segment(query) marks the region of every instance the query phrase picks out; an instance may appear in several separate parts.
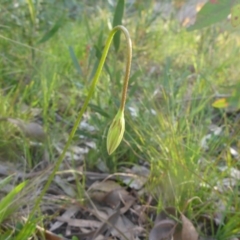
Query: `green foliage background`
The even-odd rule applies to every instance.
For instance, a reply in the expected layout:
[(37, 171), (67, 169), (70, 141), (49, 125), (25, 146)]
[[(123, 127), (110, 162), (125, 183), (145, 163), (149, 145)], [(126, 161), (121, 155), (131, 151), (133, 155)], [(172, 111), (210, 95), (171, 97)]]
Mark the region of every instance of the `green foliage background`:
[[(173, 205), (182, 210), (186, 210), (190, 218), (195, 222), (203, 214), (215, 215), (216, 209), (216, 201), (222, 201), (226, 206), (220, 227), (212, 234), (219, 239), (225, 239), (239, 235), (239, 207), (238, 186), (222, 193), (214, 188), (228, 176), (231, 168), (239, 169), (239, 164), (229, 152), (229, 147), (233, 145), (239, 147), (239, 122), (230, 120), (228, 111), (215, 109), (211, 106), (214, 101), (224, 96), (238, 96), (240, 68), (239, 63), (239, 28), (233, 28), (227, 19), (200, 30), (189, 32), (176, 21), (174, 14), (167, 19), (153, 8), (156, 1), (136, 1), (132, 3), (126, 0), (123, 19), (119, 18), (116, 24), (122, 23), (129, 29), (133, 42), (133, 63), (128, 94), (126, 114), (126, 131), (123, 142), (114, 156), (108, 156), (106, 149), (106, 132), (110, 123), (118, 108), (124, 68), (124, 44), (121, 37), (120, 46), (116, 42), (109, 55), (97, 89), (85, 117), (88, 124), (95, 128), (93, 132), (79, 127), (72, 145), (83, 146), (90, 141), (95, 141), (97, 148), (90, 150), (84, 158), (85, 168), (90, 169), (98, 169), (99, 162), (104, 162), (109, 172), (122, 171), (122, 167), (145, 164), (150, 168), (151, 172), (146, 188), (153, 196), (159, 210), (168, 205)], [(104, 46), (107, 35), (116, 17), (116, 2), (97, 1), (55, 1), (51, 0), (25, 1), (0, 0), (0, 46), (1, 50), (0, 73), (0, 116), (18, 118), (28, 121), (38, 121), (42, 123), (50, 139), (47, 144), (52, 162), (56, 161), (56, 144), (64, 144), (87, 94)], [(0, 123), (0, 160), (6, 162), (13, 162), (28, 171), (41, 160), (40, 154), (33, 157), (29, 143), (16, 134), (16, 129), (8, 124)], [(209, 127), (212, 123), (225, 125), (222, 135), (211, 139), (208, 152), (201, 148), (201, 139), (209, 133)], [(208, 25), (220, 19), (211, 20), (199, 27)], [(222, 164), (226, 167), (225, 171), (220, 171)], [(198, 20), (191, 29), (197, 28)], [(37, 115), (33, 115), (33, 110), (38, 111)], [(29, 226), (33, 233), (35, 227)], [(199, 13), (200, 19), (204, 8)]]

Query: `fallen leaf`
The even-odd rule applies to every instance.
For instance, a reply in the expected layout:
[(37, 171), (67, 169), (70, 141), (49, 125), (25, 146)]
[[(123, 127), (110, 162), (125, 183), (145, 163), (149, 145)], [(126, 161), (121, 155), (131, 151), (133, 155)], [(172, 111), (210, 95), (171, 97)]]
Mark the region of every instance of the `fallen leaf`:
[(107, 204), (105, 205), (112, 207), (110, 208), (114, 208), (123, 201), (124, 202), (125, 202), (129, 199), (129, 195), (127, 191), (124, 189), (116, 189), (114, 190), (113, 190), (105, 195), (103, 199), (104, 204)]
[(131, 188), (138, 190), (142, 188), (147, 181), (150, 173), (149, 169), (143, 166), (138, 166), (134, 165), (132, 169), (125, 169), (126, 175), (122, 176), (121, 177), (121, 178), (125, 184), (129, 186)]
[(89, 187), (88, 192), (98, 190), (96, 191), (101, 191), (107, 193), (114, 190), (119, 189), (123, 189), (116, 181), (108, 180), (99, 182), (97, 181), (95, 182)]
[(171, 240), (175, 230), (176, 226), (176, 222), (172, 220), (163, 220), (154, 225), (154, 226), (150, 232), (149, 236), (149, 240)]
[(72, 186), (65, 181), (59, 176), (55, 176), (54, 181), (67, 195), (71, 197), (75, 197), (76, 196), (76, 192), (74, 190)]
[(24, 104), (26, 103), (22, 103), (20, 106), (20, 108), (21, 112), (27, 114), (27, 115), (31, 115), (31, 117), (37, 117), (41, 115), (42, 111), (42, 109), (41, 108), (37, 108), (29, 107), (31, 106)]
[(125, 238), (126, 239), (135, 239), (132, 237), (136, 236), (136, 232), (134, 230), (135, 226), (128, 218), (123, 215), (120, 215), (118, 219), (112, 231), (111, 230), (111, 235), (120, 239), (122, 239), (123, 235)]
[[(92, 229), (93, 228), (97, 228), (101, 227), (102, 223), (98, 221), (94, 220), (75, 219), (63, 216), (60, 216), (56, 218), (61, 224), (67, 223), (69, 226), (83, 228), (88, 228)], [(52, 230), (52, 227), (51, 228)]]
[(46, 141), (47, 136), (43, 129), (43, 127), (37, 123), (33, 122), (27, 123), (21, 120), (22, 119), (6, 118), (0, 118), (0, 121), (7, 121), (13, 124), (19, 128), (23, 134), (31, 140), (36, 141), (43, 142), (45, 139)]
[(179, 215), (177, 211), (174, 207), (168, 207), (164, 209), (157, 215), (157, 216), (155, 220), (155, 223), (159, 222), (163, 220), (167, 220), (178, 219), (179, 217)]
[(105, 181), (100, 181), (102, 182), (97, 181), (92, 184), (88, 189), (88, 193), (91, 199), (100, 203), (104, 205), (108, 205), (109, 206), (104, 199), (105, 196), (110, 192), (117, 189), (124, 189), (116, 182), (111, 180), (107, 180)]
[(72, 206), (65, 211), (60, 217), (61, 220), (57, 221), (53, 224), (49, 230), (52, 231), (54, 231), (63, 225), (65, 221), (61, 221), (63, 217), (64, 218), (68, 219), (70, 218), (74, 215), (80, 210), (79, 206), (75, 206), (77, 205), (73, 206)]
[(168, 207), (161, 211), (156, 217), (154, 226), (151, 230), (149, 236), (149, 240), (172, 240), (177, 224), (178, 223), (174, 220), (178, 215), (178, 213), (176, 209), (172, 207)]
[(181, 213), (182, 229), (182, 234), (181, 232), (182, 238), (184, 240), (198, 240), (198, 234), (195, 228), (189, 219), (187, 218)]
[(120, 215), (120, 213), (119, 208), (118, 208), (100, 227), (94, 234), (92, 239), (96, 239), (97, 236), (103, 233), (108, 229), (108, 230), (113, 228), (115, 225)]

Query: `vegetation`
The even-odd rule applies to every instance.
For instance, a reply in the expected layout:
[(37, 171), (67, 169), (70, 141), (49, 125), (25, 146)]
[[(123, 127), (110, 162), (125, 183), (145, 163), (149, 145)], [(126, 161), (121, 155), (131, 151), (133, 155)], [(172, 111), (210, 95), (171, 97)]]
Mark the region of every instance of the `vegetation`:
[[(121, 14), (121, 0), (116, 4), (111, 1), (99, 1), (96, 8), (96, 1), (61, 1), (56, 6), (56, 1), (18, 1), (0, 0), (1, 6), (0, 42), (1, 50), (0, 73), (0, 170), (1, 178), (0, 185), (1, 193), (0, 210), (0, 239), (50, 239), (50, 235), (60, 240), (62, 235), (69, 239), (83, 239), (87, 236), (80, 235), (72, 230), (70, 236), (66, 235), (66, 227), (51, 229), (58, 216), (71, 207), (79, 205), (86, 210), (92, 196), (90, 192), (96, 179), (101, 183), (114, 176), (114, 182), (129, 193), (135, 189), (134, 198), (138, 205), (144, 208), (145, 218), (137, 216), (144, 224), (146, 238), (157, 239), (153, 233), (155, 217), (168, 207), (173, 207), (189, 218), (202, 238), (210, 236), (214, 239), (240, 239), (239, 162), (239, 100), (237, 96), (240, 70), (238, 29), (232, 27), (227, 19), (208, 27), (190, 33), (176, 17), (185, 1), (174, 1), (167, 15), (158, 10), (155, 1), (126, 1), (124, 5), (125, 12)], [(109, 33), (112, 27), (121, 23), (128, 29), (133, 43), (133, 55), (128, 94), (125, 109), (125, 133), (122, 143), (110, 157), (107, 150), (107, 134), (110, 124), (121, 104), (120, 100), (126, 62), (126, 45), (123, 36), (118, 35), (114, 40), (93, 96), (80, 125), (75, 121), (87, 97)], [(145, 185), (140, 190), (132, 185), (133, 179), (126, 184), (127, 173), (138, 174), (132, 170), (137, 166), (140, 170), (140, 175), (147, 170)], [(234, 99), (234, 105), (218, 109), (211, 106), (216, 100), (230, 99)], [(50, 186), (45, 185), (54, 168), (57, 172)], [(113, 213), (107, 220), (114, 223), (117, 216)], [(92, 178), (93, 173), (102, 175), (104, 179)], [(36, 123), (38, 127), (28, 128), (27, 123)], [(184, 226), (184, 218), (176, 217)], [(127, 210), (135, 217), (136, 209), (131, 211)], [(103, 200), (108, 202), (107, 198), (105, 194)], [(52, 231), (44, 232), (44, 228)], [(66, 143), (70, 144), (64, 149)]]

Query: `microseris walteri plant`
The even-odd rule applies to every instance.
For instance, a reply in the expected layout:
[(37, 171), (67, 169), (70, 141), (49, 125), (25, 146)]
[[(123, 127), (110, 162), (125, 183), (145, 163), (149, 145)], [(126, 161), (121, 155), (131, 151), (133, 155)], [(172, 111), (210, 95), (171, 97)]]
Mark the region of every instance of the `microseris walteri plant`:
[(117, 148), (121, 142), (124, 134), (125, 128), (125, 123), (124, 112), (127, 93), (128, 84), (129, 80), (131, 66), (132, 50), (132, 45), (130, 37), (128, 31), (124, 31), (126, 30), (125, 27), (123, 31), (127, 40), (127, 53), (126, 68), (125, 72), (124, 83), (122, 91), (122, 96), (121, 103), (120, 107), (109, 128), (107, 138), (107, 150), (109, 155), (111, 155)]
[(121, 104), (119, 109), (109, 129), (107, 139), (107, 150), (109, 154), (113, 153), (119, 145), (123, 137), (124, 132), (125, 128), (124, 111), (126, 99), (129, 78), (130, 74), (132, 54), (132, 44), (128, 30), (122, 25), (118, 25), (111, 30), (107, 39), (105, 47), (104, 47), (100, 61), (94, 77), (91, 84), (88, 94), (74, 124), (68, 139), (61, 154), (55, 163), (54, 167), (50, 175), (49, 174), (48, 180), (40, 194), (36, 199), (35, 204), (27, 221), (31, 221), (34, 215), (37, 210), (42, 199), (50, 185), (53, 179), (61, 164), (74, 136), (76, 131), (78, 128), (81, 121), (83, 115), (86, 110), (91, 99), (103, 68), (110, 46), (114, 36), (117, 31), (122, 31), (124, 34), (127, 41), (126, 54), (126, 66), (124, 79), (124, 83), (122, 93)]
[(127, 40), (127, 53), (126, 68), (125, 72), (124, 83), (122, 93), (121, 105), (109, 128), (107, 138), (107, 150), (109, 155), (111, 155), (117, 148), (121, 142), (124, 134), (125, 128), (125, 123), (124, 112), (126, 100), (128, 84), (129, 80), (131, 66), (132, 50), (132, 45), (130, 37), (128, 31), (124, 31), (127, 29), (123, 30), (123, 31)]

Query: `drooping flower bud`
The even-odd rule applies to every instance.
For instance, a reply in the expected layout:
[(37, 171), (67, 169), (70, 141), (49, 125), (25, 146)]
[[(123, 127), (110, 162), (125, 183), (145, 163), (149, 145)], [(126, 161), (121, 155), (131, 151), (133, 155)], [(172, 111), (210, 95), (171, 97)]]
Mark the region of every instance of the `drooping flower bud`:
[(119, 110), (116, 115), (108, 131), (107, 140), (107, 150), (109, 155), (111, 155), (116, 149), (119, 145), (123, 137), (123, 136), (125, 129), (125, 125), (124, 112), (121, 110)]

